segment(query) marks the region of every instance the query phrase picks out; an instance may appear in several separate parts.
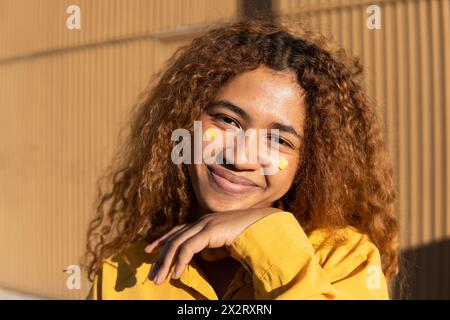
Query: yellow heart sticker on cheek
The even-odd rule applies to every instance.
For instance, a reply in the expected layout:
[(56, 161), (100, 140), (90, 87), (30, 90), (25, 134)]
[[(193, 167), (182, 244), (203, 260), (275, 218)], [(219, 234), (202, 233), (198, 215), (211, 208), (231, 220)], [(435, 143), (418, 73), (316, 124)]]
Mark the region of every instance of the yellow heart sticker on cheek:
[(287, 166), (288, 164), (288, 160), (284, 158), (280, 158), (282, 159), (277, 159), (276, 162), (277, 165), (280, 170), (284, 170)]
[(213, 129), (210, 128), (206, 130), (204, 134), (204, 138), (207, 140), (211, 140), (215, 139), (216, 135), (216, 133), (214, 129)]

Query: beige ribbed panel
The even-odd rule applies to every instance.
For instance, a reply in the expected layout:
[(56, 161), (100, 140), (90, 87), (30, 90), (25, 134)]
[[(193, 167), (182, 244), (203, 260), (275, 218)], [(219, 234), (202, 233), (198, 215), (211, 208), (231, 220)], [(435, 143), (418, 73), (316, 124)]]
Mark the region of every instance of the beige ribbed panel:
[[(407, 266), (416, 270), (424, 270), (412, 286), (419, 292), (417, 298), (450, 296), (449, 292), (443, 292), (448, 286), (448, 270), (441, 269), (449, 265), (450, 254), (447, 247), (441, 244), (441, 249), (434, 249), (433, 245), (450, 240), (450, 139), (450, 24), (450, 0), (444, 0), (347, 0), (292, 1), (288, 0), (274, 0), (274, 11), (284, 21), (300, 21), (329, 36), (337, 43), (361, 59), (365, 68), (365, 79), (367, 91), (376, 106), (383, 124), (385, 136), (393, 162), (398, 193), (397, 213), (401, 223), (400, 245), (402, 249), (410, 251), (427, 246), (431, 248), (425, 256), (420, 256), (428, 266), (422, 265)], [(382, 30), (370, 30), (366, 27), (367, 7), (372, 4), (380, 5)]]
[[(87, 224), (94, 211), (92, 205), (96, 193), (95, 183), (101, 172), (110, 162), (119, 131), (130, 108), (153, 74), (178, 46), (186, 43), (198, 29), (211, 22), (236, 17), (237, 1), (203, 0), (132, 0), (82, 0), (72, 1), (50, 0), (31, 1), (25, 0), (0, 0), (0, 133), (2, 137), (0, 147), (0, 286), (43, 296), (59, 298), (85, 298), (89, 285), (84, 279), (81, 290), (67, 290), (65, 284), (67, 275), (61, 271), (70, 264), (77, 264), (84, 249)], [(66, 30), (66, 7), (74, 2), (81, 7), (81, 30)]]
[[(224, 18), (235, 17), (237, 9), (237, 1), (225, 1), (191, 0), (187, 1), (175, 0), (135, 0), (131, 1), (119, 0), (79, 0), (75, 1), (67, 0), (42, 0), (38, 1), (18, 0), (1, 0), (0, 5), (0, 25), (2, 44), (0, 55), (1, 59), (45, 51), (52, 49), (83, 44), (91, 44), (110, 39), (133, 38), (147, 35), (153, 32), (169, 31), (192, 26), (203, 25)], [(82, 30), (77, 32), (63, 28), (67, 17), (66, 10), (68, 5), (76, 3), (81, 9)]]

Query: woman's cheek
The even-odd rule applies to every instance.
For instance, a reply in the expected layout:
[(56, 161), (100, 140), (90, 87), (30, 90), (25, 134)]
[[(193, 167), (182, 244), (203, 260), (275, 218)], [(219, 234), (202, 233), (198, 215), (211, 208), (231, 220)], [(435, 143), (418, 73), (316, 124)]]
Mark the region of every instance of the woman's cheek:
[(297, 170), (298, 162), (298, 157), (291, 155), (280, 155), (279, 159), (275, 161), (277, 167), (279, 171), (276, 175), (277, 182), (280, 186), (282, 185), (287, 186), (288, 190), (295, 176)]
[(203, 160), (206, 164), (223, 163), (223, 159), (220, 159), (220, 156), (224, 154), (225, 138), (223, 131), (213, 126), (205, 127), (203, 132), (202, 143), (202, 154)]

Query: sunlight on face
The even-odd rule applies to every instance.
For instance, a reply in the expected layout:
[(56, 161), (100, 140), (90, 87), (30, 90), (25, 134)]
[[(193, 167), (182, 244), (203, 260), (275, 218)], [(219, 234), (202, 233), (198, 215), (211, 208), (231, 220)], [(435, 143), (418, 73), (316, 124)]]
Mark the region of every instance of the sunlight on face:
[[(222, 164), (193, 164), (187, 165), (190, 178), (199, 207), (206, 212), (214, 212), (272, 206), (274, 202), (282, 197), (289, 189), (295, 176), (299, 162), (304, 120), (305, 116), (303, 102), (302, 90), (296, 80), (295, 74), (291, 72), (277, 72), (262, 66), (254, 70), (240, 74), (224, 85), (218, 92), (211, 103), (199, 119), (202, 123), (204, 132), (223, 132), (224, 137), (226, 130), (255, 130), (266, 129), (269, 136), (267, 138), (271, 145), (278, 148), (279, 158), (274, 160), (280, 169), (275, 175), (261, 175), (261, 168), (267, 164), (262, 161), (251, 161), (244, 154), (239, 158), (249, 161), (227, 161)], [(272, 129), (278, 129), (278, 136), (270, 135)], [(235, 156), (237, 152), (243, 152), (239, 149), (235, 149)], [(203, 148), (208, 144), (204, 141)], [(223, 150), (225, 158), (227, 153)], [(226, 142), (223, 148), (227, 147)]]

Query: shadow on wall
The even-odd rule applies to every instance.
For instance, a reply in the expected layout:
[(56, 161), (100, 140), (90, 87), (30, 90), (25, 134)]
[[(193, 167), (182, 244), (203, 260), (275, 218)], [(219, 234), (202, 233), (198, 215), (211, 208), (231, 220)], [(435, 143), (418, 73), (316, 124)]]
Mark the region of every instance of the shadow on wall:
[(450, 299), (450, 239), (446, 239), (441, 241), (432, 243), (428, 245), (402, 251), (401, 258), (404, 279), (400, 276), (395, 285), (393, 299)]

